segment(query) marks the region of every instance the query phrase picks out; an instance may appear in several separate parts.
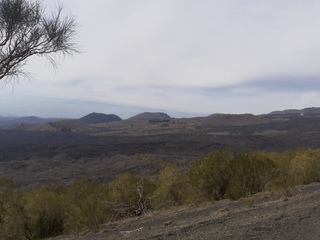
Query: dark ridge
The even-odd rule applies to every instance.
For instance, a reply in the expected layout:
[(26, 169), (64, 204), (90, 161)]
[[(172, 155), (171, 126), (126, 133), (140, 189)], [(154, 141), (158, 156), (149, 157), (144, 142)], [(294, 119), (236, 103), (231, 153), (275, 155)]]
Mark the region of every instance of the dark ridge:
[(116, 115), (112, 114), (95, 113), (91, 113), (79, 119), (80, 121), (89, 124), (95, 124), (109, 122), (121, 121), (122, 119)]
[(140, 120), (149, 121), (159, 121), (170, 120), (171, 118), (170, 116), (165, 113), (158, 112), (154, 113), (150, 112), (146, 112), (139, 114), (132, 117), (126, 120), (131, 121), (142, 121)]
[(17, 121), (19, 121), (21, 123), (36, 124), (43, 123), (44, 120), (38, 117), (34, 116), (28, 116), (26, 117), (22, 117), (17, 119)]
[(297, 109), (290, 109), (279, 111), (274, 111), (268, 114), (263, 115), (266, 117), (275, 118), (291, 118), (310, 117), (320, 117), (320, 108), (314, 107), (310, 107), (312, 108), (307, 108), (299, 110)]

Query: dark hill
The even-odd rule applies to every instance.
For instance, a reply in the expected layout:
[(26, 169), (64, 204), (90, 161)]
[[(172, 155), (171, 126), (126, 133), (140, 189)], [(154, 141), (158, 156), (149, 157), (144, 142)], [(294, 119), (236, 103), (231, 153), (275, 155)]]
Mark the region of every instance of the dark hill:
[(170, 116), (165, 113), (156, 112), (156, 113), (149, 112), (145, 112), (140, 114), (139, 114), (128, 119), (126, 120), (131, 121), (157, 121), (170, 120), (171, 118)]
[(26, 124), (39, 124), (44, 123), (44, 120), (38, 117), (34, 116), (29, 116), (25, 117), (22, 117), (16, 120), (18, 122)]
[(77, 119), (85, 123), (90, 124), (95, 124), (108, 122), (121, 121), (122, 119), (116, 115), (112, 114), (95, 113), (91, 113), (87, 115), (79, 119)]

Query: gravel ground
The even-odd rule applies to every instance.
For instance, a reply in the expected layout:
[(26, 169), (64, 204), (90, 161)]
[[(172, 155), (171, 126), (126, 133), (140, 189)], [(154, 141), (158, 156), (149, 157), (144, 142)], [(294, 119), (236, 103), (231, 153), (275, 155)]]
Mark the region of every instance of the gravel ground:
[(124, 220), (119, 222), (110, 223), (102, 227), (99, 233), (91, 234), (84, 236), (61, 236), (51, 240), (104, 240), (108, 239), (113, 240), (117, 239), (122, 240), (162, 240), (166, 239), (171, 240), (179, 239), (190, 240), (251, 240), (255, 239), (290, 240), (297, 239), (320, 240), (320, 184), (313, 184), (296, 189), (293, 197), (285, 197), (278, 195), (267, 193), (259, 194), (247, 199), (236, 201), (224, 200), (204, 206), (181, 209), (168, 210), (161, 212), (152, 212), (148, 213), (143, 216)]

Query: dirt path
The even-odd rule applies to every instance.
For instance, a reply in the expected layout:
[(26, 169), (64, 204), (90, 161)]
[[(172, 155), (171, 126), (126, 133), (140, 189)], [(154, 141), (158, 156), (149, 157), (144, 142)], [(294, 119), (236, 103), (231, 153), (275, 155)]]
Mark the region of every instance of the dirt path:
[(303, 187), (297, 191), (295, 196), (288, 198), (267, 194), (260, 194), (250, 199), (232, 202), (227, 200), (218, 202), (202, 207), (166, 211), (158, 213), (155, 212), (149, 213), (139, 218), (128, 219), (121, 222), (110, 224), (102, 228), (99, 233), (80, 237), (71, 237), (61, 236), (53, 240), (104, 240), (108, 239), (113, 240), (117, 239), (122, 240), (162, 240), (166, 239), (171, 240), (181, 239), (188, 240), (237, 240), (263, 239), (282, 240), (302, 239), (315, 240), (320, 240), (320, 184), (315, 184)]

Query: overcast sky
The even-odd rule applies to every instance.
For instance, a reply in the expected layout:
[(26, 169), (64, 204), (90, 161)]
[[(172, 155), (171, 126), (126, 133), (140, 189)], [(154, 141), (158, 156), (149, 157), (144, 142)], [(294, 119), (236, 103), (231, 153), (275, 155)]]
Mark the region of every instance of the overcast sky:
[[(80, 117), (93, 111), (117, 114), (124, 119), (139, 110), (160, 111), (171, 113), (176, 117), (194, 115), (204, 116), (214, 113), (248, 113), (261, 114), (276, 110), (311, 107), (320, 107), (320, 0), (314, 0), (133, 0), (67, 0), (62, 2), (64, 6), (64, 13), (71, 13), (76, 16), (79, 24), (78, 33), (75, 40), (83, 52), (82, 54), (59, 59), (60, 65), (55, 71), (44, 58), (32, 58), (25, 69), (32, 73), (33, 81), (23, 80), (12, 89), (11, 84), (0, 90), (0, 115), (23, 115)], [(52, 9), (60, 2), (51, 0), (43, 0), (48, 9)]]

